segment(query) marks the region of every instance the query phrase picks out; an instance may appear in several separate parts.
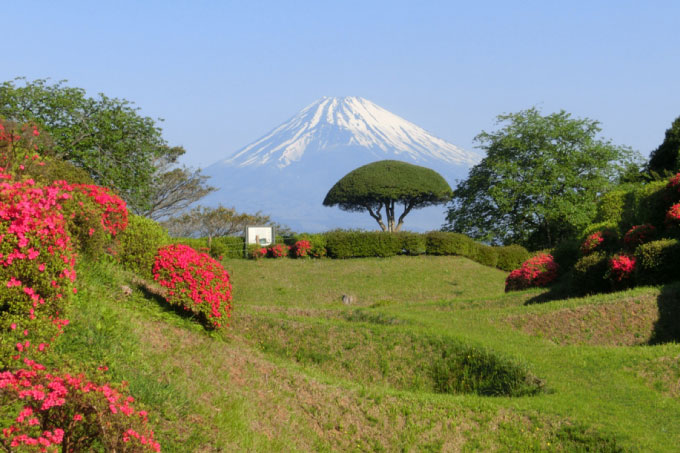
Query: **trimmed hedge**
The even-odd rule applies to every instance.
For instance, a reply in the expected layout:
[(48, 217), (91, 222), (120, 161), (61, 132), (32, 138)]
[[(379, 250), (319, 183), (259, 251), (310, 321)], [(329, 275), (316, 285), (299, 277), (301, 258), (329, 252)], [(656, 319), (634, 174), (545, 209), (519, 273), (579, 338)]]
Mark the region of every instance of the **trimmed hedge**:
[(427, 250), (426, 245), (426, 239), (424, 235), (418, 233), (408, 232), (400, 232), (396, 233), (392, 233), (397, 235), (401, 240), (402, 245), (402, 249), (401, 253), (412, 256), (422, 255), (426, 253)]
[(217, 237), (212, 239), (210, 250), (210, 255), (214, 258), (220, 260), (227, 258), (233, 259), (236, 258), (243, 258), (245, 251), (245, 241), (243, 237), (227, 236), (223, 236), (221, 237)]
[(508, 272), (518, 268), (528, 259), (530, 255), (527, 249), (519, 245), (510, 245), (508, 246), (496, 247), (495, 250), (498, 256), (496, 267)]
[(495, 248), (484, 244), (478, 243), (472, 243), (475, 244), (471, 248), (472, 255), (469, 258), (483, 265), (491, 267), (496, 267), (498, 262), (498, 254)]
[(635, 254), (637, 265), (636, 280), (641, 283), (654, 284), (665, 283), (680, 279), (680, 262), (677, 257), (680, 257), (680, 242), (676, 239), (664, 239), (646, 243), (637, 247)]
[(426, 233), (426, 250), (428, 255), (458, 255), (468, 257), (474, 256), (475, 243), (470, 237), (457, 233), (441, 232), (435, 231)]
[[(628, 190), (618, 190), (603, 195), (598, 204), (595, 222), (605, 222), (625, 232), (633, 226), (649, 223), (657, 227), (663, 227), (665, 214), (667, 210), (670, 198), (666, 179), (636, 186)], [(594, 225), (589, 226), (591, 230)]]
[(329, 257), (342, 259), (347, 258), (372, 257), (388, 257), (400, 254), (402, 250), (402, 240), (398, 235), (382, 232), (345, 231), (339, 230), (325, 233), (326, 241), (326, 248)]

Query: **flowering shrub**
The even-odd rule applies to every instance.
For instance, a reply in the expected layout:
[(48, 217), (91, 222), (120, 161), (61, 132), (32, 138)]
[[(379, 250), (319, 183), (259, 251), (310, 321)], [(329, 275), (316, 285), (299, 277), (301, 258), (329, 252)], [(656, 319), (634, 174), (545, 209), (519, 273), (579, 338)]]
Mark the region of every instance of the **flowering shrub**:
[(134, 398), (124, 395), (124, 388), (105, 383), (95, 383), (81, 374), (51, 373), (41, 364), (25, 359), (25, 368), (0, 373), (0, 418), (13, 421), (0, 435), (0, 443), (6, 451), (44, 452), (49, 451), (79, 452), (92, 451), (95, 441), (107, 451), (127, 452), (134, 451), (160, 451), (160, 445), (154, 439), (154, 433), (148, 426), (147, 412), (135, 410), (132, 405)]
[(294, 256), (298, 258), (303, 257), (308, 257), (311, 247), (310, 241), (306, 240), (300, 240), (295, 243), (291, 249)]
[(282, 244), (277, 244), (272, 246), (267, 249), (267, 256), (271, 258), (282, 258), (288, 256), (290, 248), (286, 245)]
[(554, 260), (553, 256), (549, 254), (541, 253), (525, 261), (519, 269), (514, 270), (508, 275), (505, 285), (505, 291), (518, 290), (533, 287), (547, 286), (557, 278), (559, 270), (559, 266)]
[(587, 255), (600, 248), (605, 241), (606, 237), (611, 233), (605, 230), (593, 233), (587, 237), (581, 246), (581, 251), (583, 255)]
[(230, 316), (231, 304), (231, 286), (228, 273), (221, 264), (205, 253), (200, 253), (188, 246), (180, 244), (172, 244), (160, 248), (157, 253), (152, 271), (155, 280), (168, 289), (167, 302), (191, 311), (214, 327), (221, 327), (221, 318)]
[(250, 248), (250, 257), (254, 259), (258, 259), (266, 257), (268, 252), (266, 248), (265, 248), (257, 246)]
[(629, 279), (635, 268), (636, 257), (623, 254), (621, 255), (616, 255), (609, 260), (609, 275), (612, 280), (619, 282)]
[(169, 243), (170, 239), (168, 233), (161, 225), (154, 221), (145, 217), (130, 214), (127, 228), (116, 236), (116, 256), (118, 261), (126, 268), (146, 278), (152, 278), (152, 269), (158, 248)]
[(680, 221), (680, 203), (671, 206), (667, 212), (666, 217), (667, 224), (668, 223), (677, 225)]
[(13, 359), (32, 356), (44, 350), (69, 321), (62, 319), (68, 300), (75, 289), (72, 284), (75, 279), (75, 257), (60, 209), (60, 203), (70, 198), (69, 194), (55, 187), (37, 187), (31, 179), (21, 182), (9, 182), (13, 177), (0, 171), (0, 369), (7, 368)]
[(623, 241), (626, 246), (633, 249), (639, 245), (643, 243), (647, 242), (654, 238), (656, 233), (656, 229), (653, 225), (649, 224), (645, 224), (643, 225), (637, 225), (632, 227), (624, 236)]

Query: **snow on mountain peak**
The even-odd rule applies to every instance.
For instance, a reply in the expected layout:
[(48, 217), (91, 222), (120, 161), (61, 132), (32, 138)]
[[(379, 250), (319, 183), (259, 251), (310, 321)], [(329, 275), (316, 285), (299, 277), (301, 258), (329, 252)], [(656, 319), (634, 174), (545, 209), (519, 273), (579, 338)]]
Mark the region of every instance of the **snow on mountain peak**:
[(361, 147), (370, 150), (378, 160), (395, 157), (423, 163), (442, 161), (449, 164), (469, 166), (477, 163), (481, 158), (475, 153), (465, 151), (433, 135), (416, 125), (386, 110), (363, 97), (324, 97), (302, 109), (299, 113), (261, 138), (238, 151), (221, 163), (228, 166), (243, 167), (270, 165), (282, 168), (301, 160), (306, 151), (315, 152), (329, 150), (341, 152), (343, 147)]

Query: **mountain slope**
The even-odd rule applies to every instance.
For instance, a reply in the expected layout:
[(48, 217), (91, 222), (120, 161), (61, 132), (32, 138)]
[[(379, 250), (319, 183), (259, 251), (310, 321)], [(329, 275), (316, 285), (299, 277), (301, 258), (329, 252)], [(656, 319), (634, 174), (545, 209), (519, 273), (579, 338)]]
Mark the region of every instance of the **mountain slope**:
[[(210, 184), (219, 188), (219, 192), (209, 195), (203, 204), (233, 206), (242, 211), (261, 211), (298, 231), (320, 231), (340, 227), (368, 228), (375, 229), (377, 225), (366, 215), (342, 212), (334, 208), (326, 208), (321, 205), (323, 198), (332, 185), (348, 172), (364, 164), (383, 159), (396, 159), (432, 168), (442, 174), (453, 187), (455, 179), (464, 178), (470, 167), (481, 159), (477, 154), (463, 150), (429, 133), (423, 129), (365, 99), (357, 97), (331, 98), (325, 97), (306, 107), (296, 115), (261, 138), (205, 169), (204, 173), (211, 177)], [(444, 222), (444, 207), (435, 207), (411, 213), (406, 219), (405, 228), (419, 230), (436, 229)]]

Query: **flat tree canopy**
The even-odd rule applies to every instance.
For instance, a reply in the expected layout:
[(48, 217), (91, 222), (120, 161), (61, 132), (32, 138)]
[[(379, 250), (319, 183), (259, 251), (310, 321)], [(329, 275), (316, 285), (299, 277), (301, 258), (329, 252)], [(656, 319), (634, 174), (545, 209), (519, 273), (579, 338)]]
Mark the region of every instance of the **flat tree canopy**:
[[(433, 170), (404, 162), (392, 160), (384, 160), (365, 165), (352, 171), (339, 180), (330, 190), (323, 201), (324, 206), (338, 206), (341, 210), (358, 212), (367, 211), (377, 222), (383, 231), (395, 232), (401, 229), (405, 216), (413, 209), (417, 209), (432, 205), (445, 203), (451, 199), (453, 193), (451, 188), (442, 176)], [(404, 210), (395, 224), (395, 203), (403, 203)], [(384, 224), (381, 211), (385, 207), (387, 225)]]

